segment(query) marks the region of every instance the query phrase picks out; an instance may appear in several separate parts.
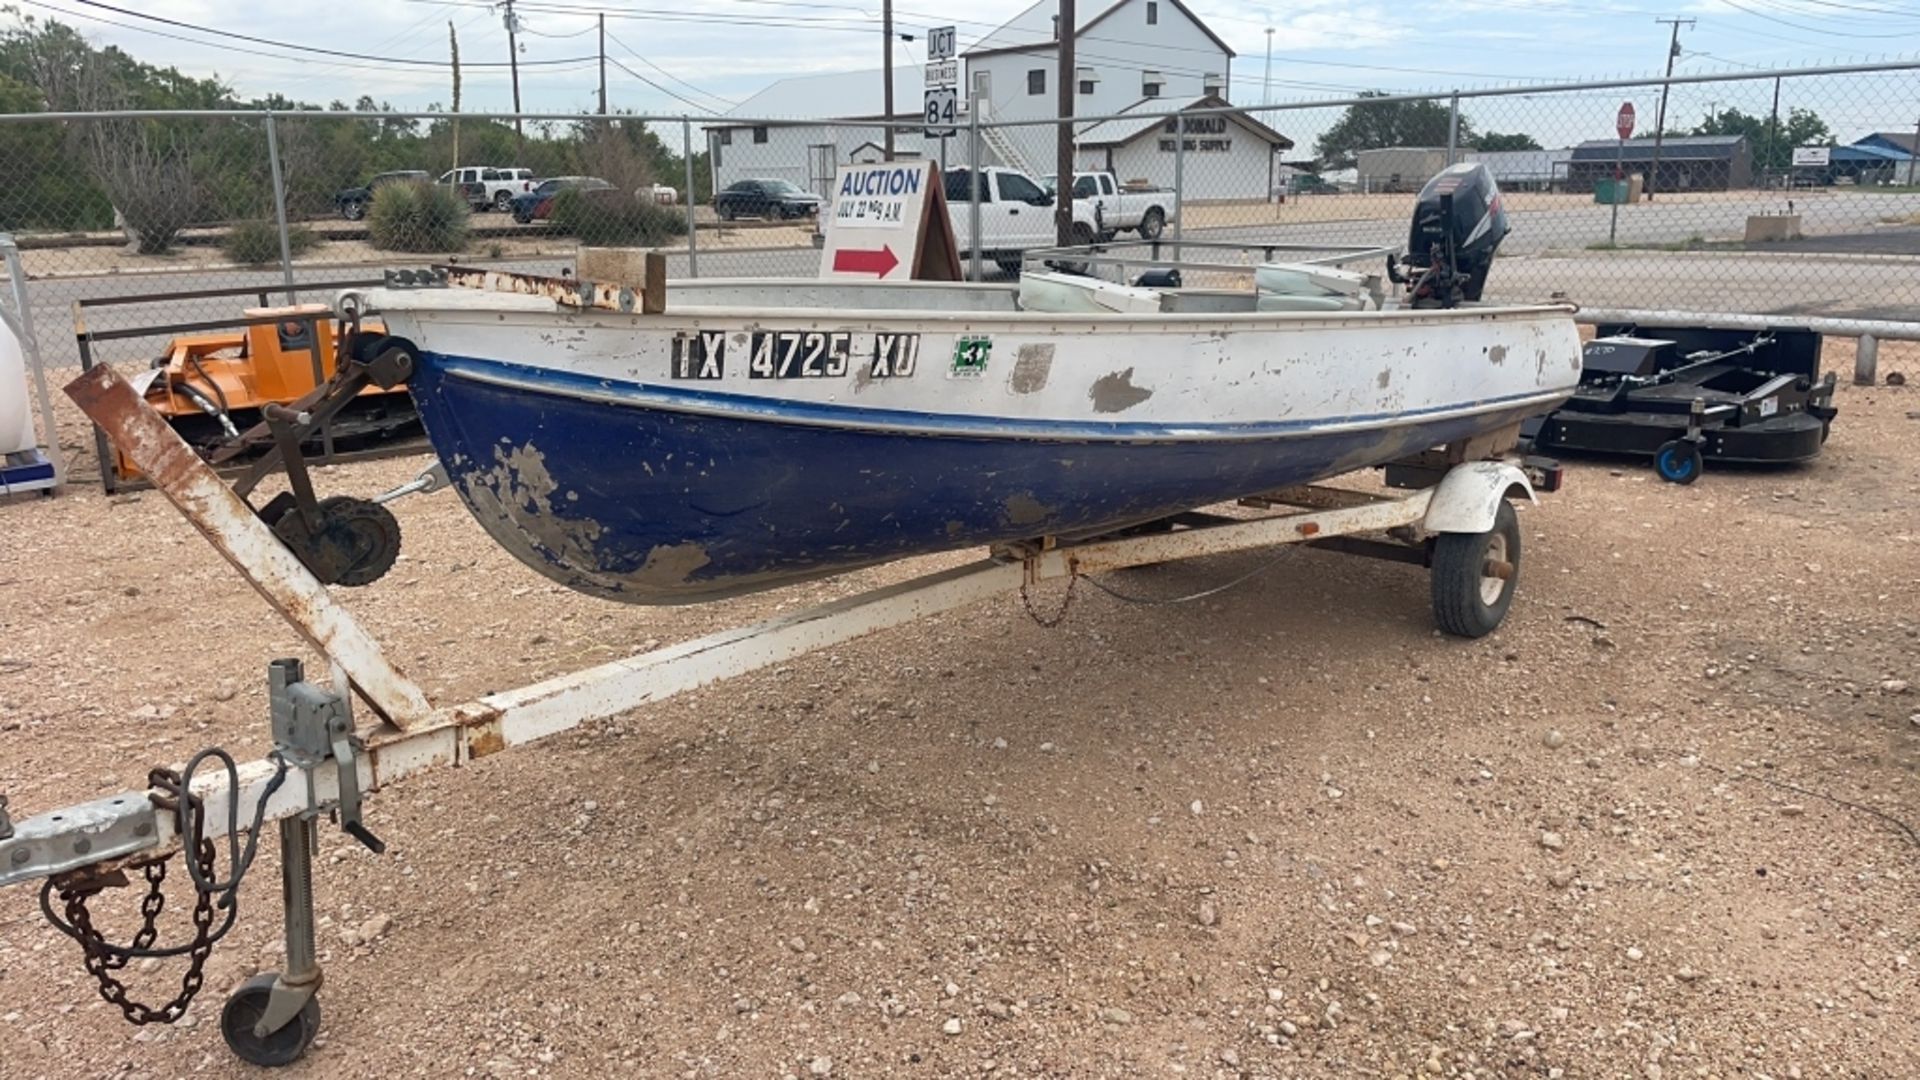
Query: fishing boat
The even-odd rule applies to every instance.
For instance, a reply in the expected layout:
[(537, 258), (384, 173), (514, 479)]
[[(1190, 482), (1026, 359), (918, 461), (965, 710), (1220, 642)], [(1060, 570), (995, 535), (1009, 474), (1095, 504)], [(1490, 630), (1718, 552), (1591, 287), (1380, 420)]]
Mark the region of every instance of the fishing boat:
[(1005, 284), (696, 281), (672, 284), (658, 314), (571, 303), (563, 291), (495, 280), (493, 288), (385, 288), (350, 297), (411, 354), (410, 390), (452, 485), (487, 533), (530, 567), (571, 588), (617, 601), (666, 605), (709, 601), (937, 551), (1037, 538), (1099, 535), (1200, 507), (1386, 463), (1425, 449), (1507, 429), (1566, 400), (1579, 381), (1581, 348), (1568, 304), (1478, 305), (1492, 248), (1507, 229), (1496, 195), (1466, 214), (1449, 197), (1446, 214), (1461, 224), (1419, 261), (1400, 301), (1384, 297), (1379, 275), (1340, 269), (1335, 259), (1245, 264), (1251, 287), (1177, 288), (1178, 274), (1148, 275), (1163, 288), (1039, 270)]

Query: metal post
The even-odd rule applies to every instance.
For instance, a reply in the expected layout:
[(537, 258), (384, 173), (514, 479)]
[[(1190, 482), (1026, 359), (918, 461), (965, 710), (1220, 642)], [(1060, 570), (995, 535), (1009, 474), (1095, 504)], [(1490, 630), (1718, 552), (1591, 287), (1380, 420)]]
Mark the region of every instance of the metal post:
[(265, 125), (270, 163), (270, 177), (272, 185), (282, 269), (289, 304), (298, 303), (291, 258), (289, 228), (287, 217), (281, 160), (278, 147), (276, 118), (272, 110), (265, 113)]
[(598, 70), (599, 78), (598, 101), (598, 112), (604, 116), (608, 111), (606, 79), (605, 16), (603, 12), (598, 14)]
[(1908, 186), (1913, 186), (1915, 182), (1915, 163), (1920, 160), (1920, 121), (1916, 121), (1916, 127), (1915, 142), (1912, 153), (1909, 154)]
[(970, 281), (983, 281), (981, 257), (981, 176), (980, 169), (981, 149), (979, 124), (980, 100), (977, 81), (969, 85), (969, 122), (970, 142), (968, 167), (970, 176), (969, 191), (969, 213)]
[(1624, 170), (1624, 138), (1620, 138), (1617, 143), (1615, 180), (1616, 186), (1611, 201), (1611, 214), (1608, 243), (1611, 247), (1616, 244), (1618, 215), (1621, 202), (1623, 198)]
[[(53, 469), (55, 490), (65, 483), (66, 472), (41, 350), (34, 327), (23, 263), (12, 234), (0, 234), (0, 254), (4, 259), (12, 292), (23, 353), (32, 371), (35, 392), (38, 402), (47, 458)], [(102, 452), (99, 458), (103, 477), (112, 477), (111, 460)], [(96, 428), (96, 446), (104, 451), (104, 438)], [(84, 364), (88, 359), (84, 337), (81, 341)]]
[(695, 208), (694, 173), (691, 148), (691, 117), (683, 117), (683, 160), (685, 168), (686, 197), (685, 202), (685, 217), (688, 241), (689, 277), (698, 278)]
[(1854, 384), (1861, 386), (1871, 386), (1875, 384), (1877, 375), (1877, 338), (1871, 334), (1863, 334), (1857, 339), (1855, 361)]
[(1073, 243), (1074, 223), (1074, 137), (1072, 122), (1075, 110), (1074, 96), (1077, 86), (1074, 67), (1075, 63), (1076, 13), (1075, 0), (1058, 0), (1057, 99), (1055, 166), (1055, 218), (1056, 244), (1064, 247)]
[(1177, 112), (1174, 118), (1175, 134), (1175, 163), (1174, 182), (1176, 211), (1173, 221), (1174, 260), (1178, 261), (1182, 254), (1180, 243), (1182, 235), (1182, 223), (1187, 215), (1187, 199), (1184, 187), (1184, 169), (1186, 138), (1185, 115)]
[(1457, 90), (1452, 93), (1450, 100), (1448, 138), (1446, 156), (1446, 164), (1450, 167), (1456, 163), (1457, 154), (1460, 112), (1459, 105), (1459, 94)]

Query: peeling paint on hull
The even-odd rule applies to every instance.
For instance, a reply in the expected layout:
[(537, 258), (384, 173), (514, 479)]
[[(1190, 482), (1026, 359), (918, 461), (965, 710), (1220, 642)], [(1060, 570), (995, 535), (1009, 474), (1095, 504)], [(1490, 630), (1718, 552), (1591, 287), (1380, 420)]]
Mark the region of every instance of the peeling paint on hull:
[(927, 553), (1049, 534), (1097, 531), (1358, 468), (1517, 421), (1541, 406), (1531, 399), (1392, 417), (1370, 426), (1340, 428), (1274, 424), (1271, 433), (1212, 438), (1188, 425), (1122, 438), (1075, 438), (1073, 425), (995, 437), (875, 426), (859, 408), (813, 409), (804, 423), (758, 414), (735, 416), (677, 410), (645, 399), (651, 388), (423, 351), (411, 387), (434, 445), (462, 499), (491, 536), (524, 563), (572, 589), (622, 602), (663, 605), (705, 602)]

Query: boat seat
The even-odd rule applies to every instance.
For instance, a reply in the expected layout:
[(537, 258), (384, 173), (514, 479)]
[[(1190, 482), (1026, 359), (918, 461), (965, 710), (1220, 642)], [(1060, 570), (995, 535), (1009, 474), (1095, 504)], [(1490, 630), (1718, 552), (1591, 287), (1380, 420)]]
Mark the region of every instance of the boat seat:
[(1159, 290), (1117, 284), (1083, 276), (1049, 272), (1023, 272), (1020, 277), (1019, 306), (1024, 311), (1055, 313), (1119, 313), (1136, 314), (1157, 313), (1162, 310), (1162, 294)]
[(1256, 309), (1260, 311), (1359, 311), (1376, 309), (1379, 305), (1378, 279), (1374, 276), (1333, 267), (1307, 264), (1267, 263), (1257, 267), (1254, 274), (1257, 297)]

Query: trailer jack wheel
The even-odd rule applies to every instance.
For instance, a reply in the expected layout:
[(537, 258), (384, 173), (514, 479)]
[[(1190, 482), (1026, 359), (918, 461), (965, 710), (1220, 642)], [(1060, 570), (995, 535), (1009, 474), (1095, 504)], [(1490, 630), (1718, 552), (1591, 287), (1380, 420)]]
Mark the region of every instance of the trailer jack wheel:
[(1445, 633), (1473, 639), (1487, 635), (1499, 626), (1510, 607), (1518, 580), (1521, 555), (1521, 536), (1514, 507), (1502, 501), (1492, 530), (1484, 533), (1445, 533), (1435, 539), (1431, 570), (1432, 602), (1437, 623)]
[(1657, 473), (1665, 481), (1683, 485), (1692, 483), (1698, 479), (1703, 469), (1703, 460), (1698, 444), (1692, 440), (1681, 438), (1664, 443), (1657, 451), (1654, 460)]
[(320, 1011), (317, 996), (309, 996), (292, 1018), (277, 1029), (263, 1034), (257, 1029), (267, 1012), (279, 974), (263, 973), (250, 978), (230, 995), (221, 1012), (221, 1030), (226, 1043), (236, 1056), (251, 1064), (266, 1067), (285, 1066), (299, 1059), (311, 1045), (320, 1028)]

